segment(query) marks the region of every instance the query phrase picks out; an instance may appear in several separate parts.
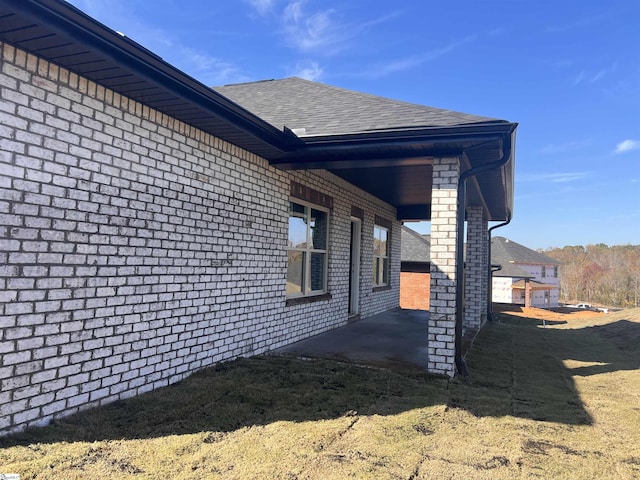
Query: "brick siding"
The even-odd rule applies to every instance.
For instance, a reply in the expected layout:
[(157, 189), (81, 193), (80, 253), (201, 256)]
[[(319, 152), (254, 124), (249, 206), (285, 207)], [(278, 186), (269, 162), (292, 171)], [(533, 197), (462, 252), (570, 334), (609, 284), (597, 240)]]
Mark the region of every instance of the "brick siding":
[(475, 206), (467, 208), (467, 226), (465, 288), (465, 295), (464, 330), (472, 335), (486, 322), (487, 268), (486, 252), (487, 248), (487, 223), (484, 219), (482, 207)]
[(400, 277), (400, 307), (404, 309), (429, 310), (430, 290), (430, 273), (401, 272)]
[(430, 372), (454, 377), (455, 371), (456, 275), (456, 264), (457, 202), (457, 191), (460, 172), (460, 164), (458, 158), (435, 158), (433, 169), (433, 183), (431, 217), (430, 273), (431, 277), (429, 328), (428, 335), (428, 368)]
[[(395, 209), (325, 171), (285, 172), (270, 167), (266, 160), (10, 46), (0, 44), (0, 360), (0, 434), (11, 432), (92, 406), (131, 396), (176, 382), (195, 370), (235, 357), (258, 354), (347, 323), (350, 212), (354, 206), (364, 211), (361, 268), (361, 316), (369, 316), (399, 305), (400, 226), (394, 222), (391, 250), (391, 288), (382, 292), (372, 292), (373, 223), (376, 214), (395, 219)], [(334, 197), (330, 228), (328, 300), (286, 307), (285, 288), (289, 190), (293, 180)]]

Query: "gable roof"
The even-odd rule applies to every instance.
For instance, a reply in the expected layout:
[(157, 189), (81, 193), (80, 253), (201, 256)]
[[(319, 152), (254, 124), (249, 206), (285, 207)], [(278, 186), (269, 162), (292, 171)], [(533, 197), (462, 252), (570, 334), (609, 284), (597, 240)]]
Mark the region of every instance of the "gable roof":
[(348, 90), (294, 77), (277, 80), (272, 80), (214, 87), (215, 90), (252, 112), (278, 129), (289, 128), (301, 137), (349, 134), (421, 127), (433, 127), (454, 126), (494, 122), (505, 123), (500, 120), (426, 106), (413, 104), (360, 92)]
[(426, 240), (423, 236), (411, 229), (403, 225), (401, 231), (401, 262), (430, 263), (430, 242)]
[(560, 262), (542, 253), (538, 252), (506, 238), (498, 236), (491, 239), (491, 263), (502, 265), (504, 269), (508, 264), (560, 265)]

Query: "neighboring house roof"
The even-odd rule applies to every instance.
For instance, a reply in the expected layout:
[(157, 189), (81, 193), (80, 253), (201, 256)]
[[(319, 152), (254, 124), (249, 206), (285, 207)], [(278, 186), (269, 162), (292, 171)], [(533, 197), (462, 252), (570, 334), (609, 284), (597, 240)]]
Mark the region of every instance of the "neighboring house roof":
[(436, 127), (465, 125), (500, 121), (495, 119), (399, 101), (292, 77), (278, 80), (272, 80), (214, 87), (215, 90), (265, 120), (278, 129), (289, 128), (301, 137), (348, 134), (381, 131), (413, 127)]
[(402, 226), (401, 233), (401, 262), (430, 263), (430, 242), (426, 240), (423, 236), (411, 229), (405, 226)]
[(531, 278), (535, 278), (535, 276), (530, 274), (521, 268), (516, 265), (512, 263), (500, 263), (495, 260), (492, 260), (492, 265), (498, 265), (502, 268), (493, 271), (493, 276), (496, 277), (524, 278), (528, 279)]
[(491, 241), (491, 264), (501, 264), (503, 268), (510, 263), (515, 264), (554, 265), (559, 265), (560, 262), (544, 254), (531, 249), (520, 244), (512, 241), (504, 237), (493, 237)]

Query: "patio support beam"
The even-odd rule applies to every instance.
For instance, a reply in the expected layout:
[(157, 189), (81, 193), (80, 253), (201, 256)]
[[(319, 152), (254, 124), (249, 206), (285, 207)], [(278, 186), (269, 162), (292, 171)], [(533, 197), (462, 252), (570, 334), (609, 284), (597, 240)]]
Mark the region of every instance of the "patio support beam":
[(488, 226), (484, 214), (483, 206), (471, 206), (466, 208), (467, 229), (465, 283), (465, 304), (463, 330), (465, 335), (480, 329), (486, 319), (487, 283), (486, 277), (487, 261), (487, 240)]
[(431, 373), (447, 375), (452, 378), (455, 374), (455, 334), (456, 312), (456, 235), (458, 226), (457, 209), (458, 183), (460, 172), (460, 161), (457, 157), (434, 158), (433, 173), (431, 214), (430, 281), (430, 312), (428, 328), (428, 369)]

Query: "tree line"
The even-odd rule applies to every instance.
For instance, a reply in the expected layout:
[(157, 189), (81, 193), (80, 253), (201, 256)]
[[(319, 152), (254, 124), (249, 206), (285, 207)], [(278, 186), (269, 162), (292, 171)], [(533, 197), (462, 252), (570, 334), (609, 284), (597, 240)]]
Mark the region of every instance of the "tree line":
[(569, 246), (547, 249), (543, 253), (561, 262), (560, 269), (560, 301), (569, 303), (576, 302), (586, 302), (614, 307), (631, 308), (640, 306), (640, 245), (607, 246), (606, 244), (598, 244), (583, 246)]

